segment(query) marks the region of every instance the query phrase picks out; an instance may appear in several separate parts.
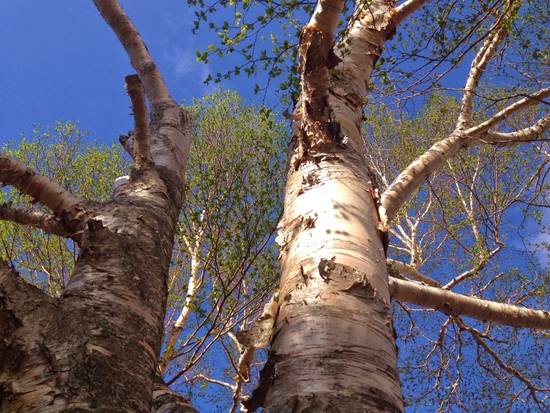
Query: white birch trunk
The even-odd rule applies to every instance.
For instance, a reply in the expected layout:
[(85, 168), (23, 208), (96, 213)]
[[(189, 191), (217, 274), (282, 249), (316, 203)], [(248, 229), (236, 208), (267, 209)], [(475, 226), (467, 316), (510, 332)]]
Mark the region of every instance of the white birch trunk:
[[(316, 411), (345, 412), (403, 412), (403, 403), (398, 375), (395, 340), (390, 311), (390, 298), (384, 248), (382, 244), (374, 177), (363, 159), (361, 139), (362, 108), (369, 78), (385, 43), (395, 30), (394, 14), (404, 18), (402, 9), (397, 14), (394, 2), (376, 1), (357, 8), (349, 33), (349, 53), (337, 59), (338, 49), (332, 50), (334, 26), (342, 4), (321, 0), (309, 25), (305, 26), (301, 37), (299, 71), (302, 77), (302, 94), (295, 112), (284, 210), (278, 241), (281, 247), (281, 285), (279, 295), (280, 308), (269, 359), (261, 375), (259, 387), (244, 405), (252, 411), (262, 404), (265, 412)], [(406, 14), (414, 9), (409, 1)]]

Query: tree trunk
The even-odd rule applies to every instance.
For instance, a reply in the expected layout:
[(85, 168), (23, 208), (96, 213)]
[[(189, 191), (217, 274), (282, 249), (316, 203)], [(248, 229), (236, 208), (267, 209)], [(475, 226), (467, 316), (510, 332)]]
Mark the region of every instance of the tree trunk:
[(390, 300), (383, 242), (378, 213), (376, 180), (364, 161), (361, 140), (362, 107), (368, 80), (384, 43), (394, 30), (392, 2), (375, 1), (358, 10), (349, 32), (349, 53), (341, 54), (332, 44), (332, 35), (342, 4), (336, 1), (320, 2), (310, 22), (301, 33), (299, 70), (302, 80), (302, 92), (294, 117), (294, 134), (289, 151), (289, 166), (284, 214), (280, 224), (280, 235), (282, 276), (279, 299), (280, 308), (268, 363), (262, 372), (260, 387), (245, 406), (253, 408), (263, 403), (265, 412), (323, 411), (338, 412), (403, 412), (403, 404), (398, 374), (395, 340), (390, 311)]
[[(115, 0), (95, 0), (96, 5), (124, 45), (139, 76), (128, 76), (126, 80), (134, 114), (135, 135), (121, 139), (133, 157), (132, 171), (129, 183), (117, 189), (115, 200), (101, 204), (78, 199), (48, 179), (4, 156), (0, 156), (0, 182), (11, 185), (53, 210), (52, 221), (80, 244), (80, 253), (70, 281), (59, 299), (51, 298), (24, 280), (3, 262), (0, 268), (0, 407), (0, 412), (151, 412), (154, 390), (159, 399), (155, 401), (154, 408), (184, 411), (194, 411), (182, 397), (178, 399), (160, 384), (154, 382), (163, 338), (168, 276), (176, 222), (184, 201), (185, 168), (189, 150), (192, 119), (171, 97), (138, 32)], [(152, 112), (150, 125), (144, 95), (148, 98)]]
[(153, 382), (162, 339), (166, 299), (166, 278), (171, 257), (175, 221), (179, 210), (166, 198), (146, 199), (124, 198), (96, 208), (84, 234), (82, 249), (71, 280), (61, 298), (56, 301), (24, 281), (13, 271), (4, 266), (0, 280), (1, 321), (3, 342), (1, 352), (2, 412), (110, 411), (149, 412), (151, 407)]

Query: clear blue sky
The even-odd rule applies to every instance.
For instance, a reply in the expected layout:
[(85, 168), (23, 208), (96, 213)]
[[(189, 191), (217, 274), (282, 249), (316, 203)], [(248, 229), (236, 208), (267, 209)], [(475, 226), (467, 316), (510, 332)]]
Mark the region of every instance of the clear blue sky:
[[(111, 141), (132, 128), (128, 98), (124, 89), (124, 76), (133, 73), (127, 55), (111, 30), (104, 21), (91, 0), (50, 1), (28, 0), (1, 0), (0, 8), (0, 140), (4, 141), (19, 137), (22, 132), (30, 133), (32, 123), (52, 125), (58, 120), (79, 120), (81, 128), (92, 132), (91, 137)], [(185, 0), (127, 1), (121, 3), (138, 28), (162, 73), (175, 100), (198, 98), (213, 91), (218, 85), (207, 86), (202, 83), (210, 71), (221, 71), (219, 60), (207, 65), (194, 59), (197, 48), (205, 49), (215, 39), (203, 30), (200, 36), (191, 35), (194, 13)], [(236, 81), (222, 83), (223, 87), (235, 89), (251, 100), (261, 99), (253, 94), (254, 84), (259, 81), (241, 76)]]

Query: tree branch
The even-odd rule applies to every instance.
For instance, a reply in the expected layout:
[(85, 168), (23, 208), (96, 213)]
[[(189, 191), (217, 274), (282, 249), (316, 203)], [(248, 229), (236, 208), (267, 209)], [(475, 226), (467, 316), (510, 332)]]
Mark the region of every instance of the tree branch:
[[(179, 207), (184, 201), (184, 192), (185, 172), (190, 146), (190, 139), (193, 116), (188, 112), (183, 110), (171, 97), (160, 72), (151, 57), (143, 40), (135, 27), (120, 5), (117, 0), (93, 0), (103, 17), (117, 36), (130, 58), (132, 66), (135, 68), (144, 87), (146, 96), (150, 104), (151, 116), (150, 152), (157, 169), (163, 171), (162, 181), (170, 186), (170, 192)], [(168, 178), (168, 174), (174, 174)], [(155, 182), (160, 183), (160, 179)]]
[[(545, 88), (509, 106), (486, 121), (465, 131), (456, 130), (451, 136), (436, 143), (427, 151), (411, 163), (408, 167), (403, 170), (381, 196), (380, 216), (383, 225), (388, 226), (390, 221), (394, 218), (397, 212), (413, 193), (427, 178), (431, 174), (436, 171), (449, 159), (455, 156), (463, 147), (467, 147), (472, 141), (482, 136), (490, 136), (496, 132), (488, 133), (489, 129), (516, 112), (539, 103), (546, 97), (550, 96), (550, 88)], [(548, 120), (544, 117), (539, 122), (545, 127)], [(533, 128), (542, 128), (538, 122)], [(529, 131), (524, 133), (537, 133)]]
[[(201, 226), (196, 232), (196, 241), (192, 246), (185, 236), (183, 238), (187, 245), (188, 251), (191, 256), (191, 268), (185, 301), (181, 308), (181, 312), (175, 323), (172, 326), (168, 334), (165, 345), (166, 350), (161, 359), (159, 365), (160, 374), (164, 374), (169, 364), (174, 358), (177, 341), (181, 332), (187, 323), (192, 311), (192, 305), (196, 298), (197, 293), (203, 284), (204, 276), (199, 278), (199, 273), (201, 261), (199, 254), (204, 233), (205, 227)], [(200, 221), (202, 224), (205, 214), (204, 209)], [(204, 261), (208, 262), (209, 257)], [(203, 268), (208, 266), (204, 264)]]
[(190, 401), (168, 387), (160, 376), (155, 376), (153, 388), (153, 405), (151, 411), (153, 413), (199, 413), (191, 404)]
[(436, 143), (429, 149), (415, 160), (399, 174), (399, 175), (383, 193), (381, 197), (379, 211), (382, 225), (388, 227), (390, 222), (395, 216), (399, 210), (412, 194), (431, 174), (439, 169), (446, 161), (454, 156), (465, 146), (469, 143), (469, 139), (464, 135), (456, 133)]
[(14, 222), (23, 225), (35, 227), (41, 229), (47, 233), (67, 238), (74, 236), (75, 232), (66, 226), (64, 224), (58, 216), (35, 210), (28, 208), (18, 207), (5, 203), (0, 206), (0, 220), (4, 220)]
[(132, 66), (137, 72), (144, 85), (146, 95), (152, 107), (164, 101), (172, 101), (172, 100), (161, 74), (153, 60), (141, 36), (132, 22), (120, 5), (117, 0), (94, 0), (94, 2), (103, 17), (115, 33), (130, 58)]
[(469, 332), (475, 340), (495, 361), (502, 369), (511, 374), (526, 385), (530, 391), (534, 399), (538, 401), (536, 397), (536, 392), (546, 392), (550, 390), (549, 388), (539, 388), (534, 386), (531, 381), (524, 376), (516, 369), (506, 364), (493, 349), (490, 348), (482, 337), (481, 333), (475, 329), (471, 328), (458, 317), (452, 317), (453, 321), (456, 322), (459, 327)]
[(320, 0), (308, 24), (303, 27), (299, 44), (299, 59), (298, 72), (301, 78), (302, 91), (301, 96), (301, 105), (299, 115), (301, 119), (299, 128), (307, 145), (311, 149), (332, 145), (336, 139), (334, 135), (334, 129), (331, 125), (330, 110), (328, 103), (330, 79), (330, 72), (340, 61), (333, 50), (334, 35), (344, 4), (343, 0)]
[(464, 131), (464, 135), (473, 138), (481, 137), (483, 133), (488, 131), (502, 121), (513, 114), (534, 105), (542, 103), (543, 99), (550, 96), (550, 87), (548, 88), (542, 89), (514, 103), (496, 114), (484, 122), (474, 127), (472, 127)]
[(396, 26), (400, 25), (402, 22), (414, 12), (421, 8), (424, 4), (428, 2), (428, 0), (408, 0), (402, 4), (395, 9), (395, 13), (393, 19)]
[(458, 118), (457, 129), (464, 130), (470, 123), (472, 113), (473, 101), (478, 84), (488, 64), (494, 56), (498, 47), (506, 37), (507, 32), (504, 28), (500, 27), (492, 35), (487, 37), (471, 64), (471, 68), (467, 79), (462, 99), (461, 111)]
[(490, 321), (509, 326), (542, 329), (550, 329), (550, 312), (542, 310), (541, 311), (504, 304), (463, 295), (412, 282), (389, 277), (390, 292), (392, 299), (431, 308), (449, 315), (458, 316), (467, 316), (485, 322)]
[(5, 185), (11, 185), (41, 204), (49, 208), (57, 215), (62, 215), (65, 221), (70, 228), (76, 231), (87, 221), (86, 215), (87, 211), (81, 200), (54, 182), (30, 168), (4, 154), (0, 154), (0, 181)]
[(150, 148), (150, 138), (148, 112), (145, 97), (143, 85), (137, 75), (130, 75), (125, 77), (127, 90), (131, 100), (133, 112), (135, 132), (132, 137), (134, 142), (132, 154), (134, 165), (135, 170), (149, 169), (153, 164)]
[(403, 262), (390, 259), (386, 260), (388, 266), (390, 270), (396, 270), (404, 273), (412, 277), (417, 281), (421, 282), (436, 288), (441, 288), (442, 284), (431, 278), (422, 274), (413, 266), (407, 264)]
[(503, 133), (490, 130), (486, 132), (479, 137), (476, 138), (476, 142), (494, 145), (501, 147), (506, 146), (511, 146), (520, 143), (536, 141), (541, 140), (543, 135), (550, 129), (550, 113), (549, 113), (537, 121), (536, 123), (529, 127), (510, 133)]

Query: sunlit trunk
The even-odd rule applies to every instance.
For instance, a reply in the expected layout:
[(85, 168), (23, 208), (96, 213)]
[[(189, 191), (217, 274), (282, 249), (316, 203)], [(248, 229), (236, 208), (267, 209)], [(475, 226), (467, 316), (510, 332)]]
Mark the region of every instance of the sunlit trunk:
[(284, 211), (278, 241), (281, 247), (281, 263), (282, 275), (279, 299), (280, 308), (268, 363), (261, 379), (266, 392), (264, 411), (403, 412), (403, 404), (398, 374), (395, 340), (390, 311), (390, 298), (377, 202), (376, 179), (364, 161), (361, 143), (362, 106), (367, 83), (384, 42), (391, 33), (391, 2), (374, 2), (368, 14), (357, 11), (359, 17), (350, 29), (350, 53), (341, 55), (343, 62), (333, 57), (340, 50), (328, 51), (324, 71), (319, 69), (322, 53), (314, 48), (322, 48), (314, 36), (328, 36), (321, 25), (326, 21), (315, 15), (310, 25), (305, 27), (301, 42), (302, 95), (294, 119), (294, 135), (289, 152), (289, 168)]

